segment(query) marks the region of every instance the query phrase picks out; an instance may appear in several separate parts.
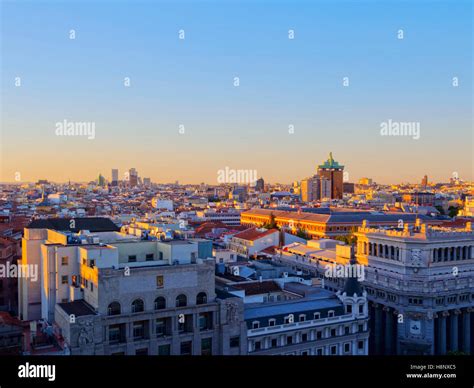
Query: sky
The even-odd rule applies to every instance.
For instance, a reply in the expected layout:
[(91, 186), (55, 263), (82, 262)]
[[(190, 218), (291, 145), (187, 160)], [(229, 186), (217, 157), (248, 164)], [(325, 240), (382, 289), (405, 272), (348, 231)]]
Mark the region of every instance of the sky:
[[(380, 183), (420, 182), (426, 173), (430, 181), (447, 181), (453, 176), (473, 181), (473, 91), (472, 87), (473, 17), (471, 0), (450, 1), (277, 1), (1, 1), (1, 181), (89, 181), (101, 174), (110, 179), (112, 168), (119, 168), (120, 177), (133, 166), (141, 177), (150, 177), (154, 182), (216, 183), (219, 169), (254, 170), (268, 182), (288, 183), (311, 176), (332, 151), (334, 159), (345, 166), (347, 180), (354, 182), (367, 176)], [(381, 125), (390, 121), (396, 125), (411, 123), (421, 131), (418, 136), (381, 136)], [(58, 135), (58, 125), (66, 123), (90, 123), (95, 128), (94, 137)]]

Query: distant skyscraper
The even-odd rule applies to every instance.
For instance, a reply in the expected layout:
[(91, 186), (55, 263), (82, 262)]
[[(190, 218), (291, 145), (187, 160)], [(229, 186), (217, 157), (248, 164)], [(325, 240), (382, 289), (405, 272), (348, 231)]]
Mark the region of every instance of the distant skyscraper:
[(373, 182), (371, 178), (364, 177), (359, 179), (359, 185), (372, 185)]
[(302, 202), (308, 202), (320, 200), (326, 198), (331, 198), (331, 182), (327, 178), (314, 175), (314, 176), (301, 180), (300, 190), (300, 194)]
[(318, 166), (318, 175), (329, 180), (331, 184), (331, 199), (343, 199), (343, 172), (344, 166), (335, 161), (332, 156), (332, 151), (329, 155), (329, 159), (324, 162), (323, 164)]
[(100, 173), (97, 180), (97, 182), (99, 186), (104, 187), (105, 185), (105, 179)]
[(422, 180), (421, 185), (425, 187), (428, 185), (428, 177), (429, 176), (425, 175)]
[(111, 182), (112, 186), (118, 186), (118, 176), (119, 172), (118, 169), (112, 169), (112, 177)]
[(138, 184), (138, 173), (136, 169), (135, 168), (131, 168), (129, 171), (129, 183), (131, 187), (137, 186)]
[(143, 182), (144, 186), (148, 186), (147, 187), (151, 186), (151, 179), (149, 178), (143, 178)]
[(265, 191), (264, 190), (264, 180), (263, 178), (259, 178), (256, 182), (255, 186), (255, 190), (261, 192)]
[(304, 202), (310, 202), (319, 199), (318, 190), (317, 185), (318, 187), (318, 181), (315, 175), (312, 177), (306, 178), (302, 180), (301, 179), (300, 190), (301, 200)]

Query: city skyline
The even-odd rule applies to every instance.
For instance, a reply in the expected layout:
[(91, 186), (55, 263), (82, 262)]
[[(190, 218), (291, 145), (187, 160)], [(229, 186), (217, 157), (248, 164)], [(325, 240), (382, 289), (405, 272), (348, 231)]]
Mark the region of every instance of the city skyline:
[[(346, 167), (350, 182), (367, 175), (379, 183), (418, 182), (426, 172), (433, 181), (445, 181), (455, 173), (466, 181), (473, 181), (472, 138), (472, 39), (469, 1), (452, 4), (441, 2), (395, 3), (391, 1), (355, 4), (323, 1), (314, 4), (300, 3), (293, 9), (278, 3), (269, 10), (263, 3), (249, 4), (250, 12), (236, 4), (189, 4), (188, 12), (180, 12), (178, 3), (141, 4), (132, 9), (120, 3), (110, 7), (106, 4), (4, 3), (2, 59), (2, 149), (0, 181), (13, 182), (18, 172), (24, 181), (34, 181), (43, 177), (60, 182), (87, 181), (101, 173), (108, 176), (111, 165), (122, 171), (132, 166), (154, 181), (213, 182), (220, 168), (253, 169), (270, 182), (293, 182), (311, 175), (330, 150)], [(93, 124), (94, 136), (62, 136), (57, 125), (67, 121)], [(412, 136), (382, 135), (382, 128), (394, 124), (413, 123), (420, 133)], [(22, 34), (33, 29), (36, 34)]]

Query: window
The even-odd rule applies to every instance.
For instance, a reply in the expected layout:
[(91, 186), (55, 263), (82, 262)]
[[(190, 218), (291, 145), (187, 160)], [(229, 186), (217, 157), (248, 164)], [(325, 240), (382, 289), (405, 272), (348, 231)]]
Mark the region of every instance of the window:
[(259, 321), (255, 321), (253, 322), (252, 323), (252, 329), (258, 329), (260, 327), (260, 323)]
[(154, 309), (157, 310), (165, 309), (166, 307), (166, 300), (165, 298), (160, 296), (161, 297), (157, 297), (154, 302)]
[(331, 346), (330, 350), (330, 354), (332, 355), (336, 355), (337, 353), (337, 346), (335, 345), (333, 346)]
[(68, 282), (69, 280), (67, 275), (65, 275), (61, 277), (61, 283), (64, 284), (68, 284)]
[(146, 254), (146, 261), (153, 261), (154, 259), (154, 254), (152, 253), (150, 254)]
[(352, 305), (346, 305), (346, 312), (347, 314), (351, 314), (352, 312)]
[(364, 348), (364, 341), (358, 341), (358, 348), (359, 350), (363, 350)]
[(95, 261), (94, 259), (90, 259), (89, 261), (89, 265), (92, 269), (95, 265)]
[(92, 293), (94, 290), (94, 285), (91, 281), (90, 285), (90, 289)]
[(301, 339), (302, 337), (302, 342), (306, 342), (308, 339), (308, 335), (305, 333), (303, 333)]
[(334, 311), (333, 310), (329, 310), (328, 313), (328, 317), (334, 317)]
[(260, 341), (256, 341), (255, 344), (255, 349), (256, 351), (261, 350), (261, 343)]
[(350, 343), (345, 343), (344, 346), (344, 353), (349, 353), (350, 351)]
[(323, 354), (323, 348), (318, 348), (316, 352), (316, 353), (318, 356), (322, 356)]
[(299, 315), (299, 320), (300, 322), (304, 322), (306, 318), (307, 317), (303, 314)]
[(335, 337), (337, 334), (337, 330), (335, 329), (331, 329), (330, 334), (331, 332), (331, 337)]
[(187, 303), (187, 297), (183, 294), (181, 294), (177, 296), (176, 301), (176, 307), (186, 307)]
[(125, 342), (125, 324), (116, 324), (114, 325), (110, 325), (108, 330), (109, 334), (108, 339), (111, 344)]
[(269, 327), (270, 325), (271, 327), (276, 325), (276, 320), (272, 318), (268, 320)]
[(143, 312), (144, 310), (144, 303), (141, 299), (137, 299), (132, 302), (132, 313)]
[(138, 322), (134, 322), (133, 325), (133, 336), (134, 340), (140, 340), (145, 338), (145, 323), (144, 321), (140, 321)]
[(363, 332), (364, 330), (364, 325), (363, 324), (359, 324), (358, 326), (358, 330), (359, 332)]
[(278, 346), (277, 341), (277, 339), (272, 339), (271, 342), (271, 347), (276, 347)]
[(364, 306), (363, 304), (359, 304), (359, 314), (363, 314), (364, 312)]
[(68, 258), (69, 257), (65, 256), (61, 258), (61, 265), (65, 266), (68, 265)]
[(293, 337), (291, 336), (287, 336), (286, 341), (287, 339), (287, 345), (289, 345), (293, 344)]
[(349, 326), (345, 326), (344, 329), (345, 335), (349, 335), (350, 333), (350, 328)]
[(207, 294), (204, 292), (199, 292), (196, 298), (196, 304), (199, 305), (206, 304), (207, 302)]
[(113, 302), (109, 304), (108, 309), (108, 314), (109, 316), (116, 315), (120, 315), (121, 313), (121, 308), (120, 303), (116, 302)]
[(160, 275), (156, 277), (156, 284), (157, 288), (163, 288), (164, 286), (164, 279), (162, 275)]
[(207, 330), (211, 330), (212, 328), (212, 312), (207, 312), (203, 313), (200, 313), (198, 317), (198, 321), (199, 329), (202, 331)]
[(192, 353), (192, 341), (185, 341), (187, 342), (182, 342), (180, 346), (180, 354), (183, 355), (191, 355)]
[(309, 355), (309, 351), (307, 350), (303, 351), (301, 353), (302, 356), (308, 356)]
[(171, 347), (168, 343), (167, 345), (162, 345), (158, 346), (158, 355), (167, 356), (171, 354)]
[(320, 319), (320, 314), (321, 313), (317, 312), (315, 313), (314, 314), (314, 318), (315, 320)]
[(170, 318), (159, 318), (155, 320), (155, 325), (156, 335), (157, 337), (161, 337), (170, 334)]
[(159, 260), (163, 260), (163, 252), (159, 252)]
[(192, 321), (193, 323), (192, 315), (188, 315), (180, 314), (179, 313), (177, 323), (178, 321), (178, 332), (182, 333), (187, 332), (192, 332), (193, 330), (193, 326)]
[(240, 347), (240, 337), (236, 336), (237, 337), (231, 337), (230, 340), (230, 347), (233, 348)]
[(201, 355), (212, 355), (212, 338), (205, 338), (201, 340)]
[(143, 349), (138, 349), (135, 351), (135, 355), (148, 355), (148, 349), (146, 348), (141, 348)]
[(317, 331), (316, 335), (317, 339), (322, 339), (322, 331)]
[(128, 258), (128, 262), (136, 262), (137, 260), (136, 255), (129, 255)]

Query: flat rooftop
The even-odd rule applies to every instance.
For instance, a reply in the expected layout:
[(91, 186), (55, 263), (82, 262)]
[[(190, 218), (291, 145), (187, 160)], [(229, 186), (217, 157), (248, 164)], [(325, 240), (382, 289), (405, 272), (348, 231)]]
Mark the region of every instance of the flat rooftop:
[(76, 301), (64, 303), (58, 303), (58, 306), (62, 308), (68, 315), (73, 315), (77, 317), (80, 316), (92, 315), (96, 315), (96, 314), (93, 308), (88, 303), (83, 300), (78, 300)]

